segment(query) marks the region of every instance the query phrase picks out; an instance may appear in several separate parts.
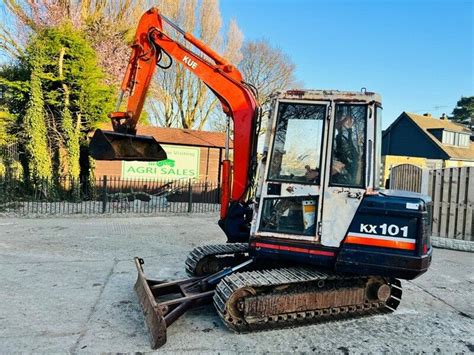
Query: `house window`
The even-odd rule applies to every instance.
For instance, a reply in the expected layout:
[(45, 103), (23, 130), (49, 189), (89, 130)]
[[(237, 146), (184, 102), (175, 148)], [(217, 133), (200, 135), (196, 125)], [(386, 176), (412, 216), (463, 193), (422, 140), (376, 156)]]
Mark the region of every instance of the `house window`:
[(442, 143), (445, 144), (450, 145), (454, 145), (455, 143), (455, 134), (452, 132), (447, 131), (443, 131), (443, 138)]
[(459, 133), (459, 146), (465, 147), (469, 147), (470, 139), (469, 134), (467, 134)]
[(443, 131), (442, 142), (443, 144), (456, 146), (463, 147), (468, 147), (469, 145), (469, 136), (468, 134), (451, 132), (447, 131)]

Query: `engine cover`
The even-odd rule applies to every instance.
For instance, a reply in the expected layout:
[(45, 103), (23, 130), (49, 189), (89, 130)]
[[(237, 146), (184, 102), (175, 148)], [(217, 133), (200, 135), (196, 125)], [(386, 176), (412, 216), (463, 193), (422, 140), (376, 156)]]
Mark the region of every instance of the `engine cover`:
[(424, 273), (430, 265), (432, 252), (430, 241), (432, 201), (429, 197), (421, 194), (403, 191), (386, 190), (376, 195), (365, 196), (346, 234), (336, 261), (335, 270), (342, 272), (348, 272), (360, 274), (382, 275), (406, 279), (412, 279)]

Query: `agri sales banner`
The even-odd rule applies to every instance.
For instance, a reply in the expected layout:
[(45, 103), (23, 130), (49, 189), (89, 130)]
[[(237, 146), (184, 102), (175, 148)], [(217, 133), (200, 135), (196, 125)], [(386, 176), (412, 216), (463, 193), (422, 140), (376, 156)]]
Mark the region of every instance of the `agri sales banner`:
[(199, 178), (200, 148), (168, 145), (161, 145), (167, 154), (167, 159), (159, 162), (127, 161), (122, 161), (122, 179), (129, 180), (168, 180), (185, 178), (190, 179)]

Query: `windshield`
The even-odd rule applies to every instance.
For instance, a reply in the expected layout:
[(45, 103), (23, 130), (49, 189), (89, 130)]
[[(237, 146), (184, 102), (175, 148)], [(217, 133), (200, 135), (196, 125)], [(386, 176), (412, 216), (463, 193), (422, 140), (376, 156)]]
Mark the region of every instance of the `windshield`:
[(269, 180), (295, 181), (312, 184), (320, 184), (320, 160), (323, 130), (324, 120), (326, 109), (326, 105), (318, 105), (294, 103), (285, 103), (281, 102), (279, 104), (277, 121), (269, 171)]

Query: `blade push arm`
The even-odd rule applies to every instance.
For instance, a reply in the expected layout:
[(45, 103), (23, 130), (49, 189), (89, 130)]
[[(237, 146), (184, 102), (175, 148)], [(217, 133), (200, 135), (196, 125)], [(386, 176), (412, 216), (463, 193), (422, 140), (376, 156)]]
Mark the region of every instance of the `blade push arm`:
[[(115, 112), (110, 115), (115, 131), (132, 134), (136, 134), (136, 125), (143, 107), (147, 90), (150, 84), (157, 62), (161, 57), (163, 51), (180, 63), (198, 77), (213, 91), (220, 101), (224, 112), (234, 120), (234, 164), (232, 172), (229, 162), (224, 162), (221, 219), (226, 218), (230, 201), (243, 202), (246, 197), (251, 174), (253, 174), (251, 162), (255, 153), (255, 118), (257, 110), (257, 105), (254, 95), (243, 82), (241, 73), (230, 63), (189, 33), (185, 32), (159, 13), (156, 8), (152, 8), (143, 15), (138, 26), (132, 48), (132, 53), (122, 85), (122, 93), (129, 92), (127, 112)], [(184, 39), (212, 59), (213, 63), (196, 54), (171, 38), (163, 32), (163, 21), (167, 22), (183, 35)], [(232, 179), (232, 188), (229, 187)]]

